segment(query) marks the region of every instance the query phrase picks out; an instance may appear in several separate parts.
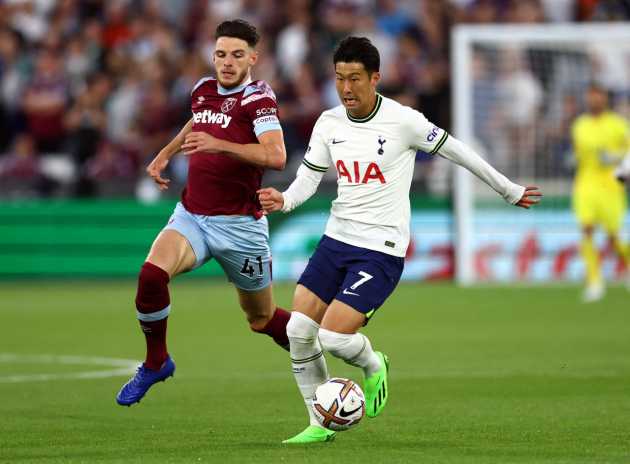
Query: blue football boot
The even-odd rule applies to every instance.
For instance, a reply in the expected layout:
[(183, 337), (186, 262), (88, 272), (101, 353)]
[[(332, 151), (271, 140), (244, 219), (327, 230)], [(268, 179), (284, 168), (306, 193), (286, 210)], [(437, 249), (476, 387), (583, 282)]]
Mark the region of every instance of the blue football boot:
[(119, 405), (125, 406), (129, 406), (140, 401), (152, 385), (158, 382), (164, 381), (169, 377), (174, 376), (175, 364), (169, 355), (159, 370), (153, 370), (145, 367), (144, 363), (140, 366), (133, 377), (124, 385), (116, 396), (116, 400)]

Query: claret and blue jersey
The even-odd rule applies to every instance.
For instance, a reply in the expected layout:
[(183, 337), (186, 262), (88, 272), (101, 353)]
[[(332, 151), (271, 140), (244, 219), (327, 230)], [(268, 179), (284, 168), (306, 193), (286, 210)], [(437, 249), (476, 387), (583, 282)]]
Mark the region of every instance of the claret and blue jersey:
[[(175, 230), (185, 237), (192, 248), (196, 258), (195, 268), (213, 258), (219, 261), (229, 279), (240, 289), (254, 291), (267, 287), (271, 281), (271, 254), (268, 241), (268, 223), (261, 211), (256, 192), (260, 187), (264, 169), (232, 158), (223, 153), (193, 153), (190, 157), (187, 184), (182, 194), (182, 201), (177, 206), (166, 228)], [(268, 84), (263, 81), (249, 81), (234, 89), (223, 89), (214, 78), (203, 78), (197, 84), (191, 93), (192, 131), (204, 131), (217, 138), (241, 144), (258, 143), (257, 137), (270, 130), (281, 130), (275, 96)]]
[[(257, 137), (270, 130), (281, 130), (275, 94), (267, 83), (261, 80), (247, 82), (236, 88), (230, 89), (223, 89), (213, 77), (200, 79), (191, 92), (192, 130), (205, 132), (217, 138), (240, 144), (258, 143)], [(190, 156), (190, 160), (187, 185), (182, 195), (182, 201), (187, 211), (197, 214), (210, 215), (247, 215), (259, 218), (263, 215), (255, 192), (260, 188), (264, 169), (229, 157), (221, 153), (196, 153)]]

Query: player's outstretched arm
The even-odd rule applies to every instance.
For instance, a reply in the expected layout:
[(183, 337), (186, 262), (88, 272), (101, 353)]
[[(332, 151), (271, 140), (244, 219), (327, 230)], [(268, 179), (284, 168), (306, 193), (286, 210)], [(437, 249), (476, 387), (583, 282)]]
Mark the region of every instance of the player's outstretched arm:
[(480, 156), (470, 147), (453, 137), (449, 135), (442, 147), (438, 150), (438, 154), (465, 168), (474, 174), (498, 193), (510, 204), (528, 209), (540, 201), (542, 194), (537, 186), (530, 186), (526, 187), (513, 183), (506, 177), (495, 169)]
[(193, 122), (191, 118), (175, 137), (159, 152), (146, 169), (147, 174), (153, 179), (161, 190), (167, 190), (170, 180), (162, 177), (161, 174), (168, 164), (170, 160), (176, 153), (180, 151), (181, 146), (184, 141), (185, 137), (192, 129)]
[(212, 153), (221, 152), (235, 159), (262, 167), (280, 170), (284, 169), (286, 162), (286, 151), (284, 143), (283, 135), (281, 130), (270, 130), (259, 135), (258, 138), (259, 143), (245, 144), (241, 144), (219, 139), (211, 135), (204, 132), (191, 132), (185, 138), (185, 143), (181, 146), (185, 154), (191, 154), (197, 152), (205, 152)]

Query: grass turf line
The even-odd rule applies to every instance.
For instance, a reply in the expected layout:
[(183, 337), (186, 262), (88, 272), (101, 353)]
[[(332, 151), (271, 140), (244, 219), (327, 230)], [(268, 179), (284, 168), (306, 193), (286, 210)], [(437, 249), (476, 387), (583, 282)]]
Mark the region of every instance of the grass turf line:
[[(139, 406), (120, 408), (113, 397), (126, 378), (117, 378), (0, 384), (0, 461), (68, 463), (92, 462), (167, 463), (213, 462), (308, 463), (336, 462), (447, 463), (626, 463), (630, 454), (630, 352), (628, 292), (613, 287), (603, 302), (586, 306), (578, 304), (578, 287), (458, 289), (449, 285), (401, 285), (365, 330), (375, 348), (384, 350), (392, 360), (390, 401), (382, 416), (364, 422), (354, 430), (339, 434), (334, 444), (312, 447), (286, 447), (279, 443), (306, 426), (304, 408), (290, 371), (287, 355), (263, 336), (249, 332), (231, 286), (183, 278), (172, 285), (173, 311), (169, 320), (169, 348), (177, 364), (176, 378), (155, 386)], [(2, 340), (0, 352), (28, 355), (49, 354), (141, 359), (145, 346), (133, 310), (134, 282), (92, 282), (0, 283)], [(359, 371), (329, 358), (329, 373), (361, 380)], [(277, 285), (275, 297), (281, 306), (290, 307), (293, 285)], [(2, 363), (0, 376), (30, 372), (25, 365)], [(30, 369), (55, 373), (56, 367), (35, 365)]]

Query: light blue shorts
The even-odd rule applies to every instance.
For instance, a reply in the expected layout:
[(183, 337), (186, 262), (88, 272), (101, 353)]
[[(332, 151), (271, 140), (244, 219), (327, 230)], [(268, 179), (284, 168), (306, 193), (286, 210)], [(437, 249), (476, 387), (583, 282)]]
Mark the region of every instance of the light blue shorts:
[(188, 212), (179, 201), (164, 230), (175, 230), (184, 236), (191, 246), (196, 256), (195, 269), (213, 258), (220, 264), (228, 278), (237, 288), (248, 291), (262, 290), (271, 284), (271, 256), (269, 242), (268, 222), (265, 216), (258, 220), (250, 216), (205, 216)]

